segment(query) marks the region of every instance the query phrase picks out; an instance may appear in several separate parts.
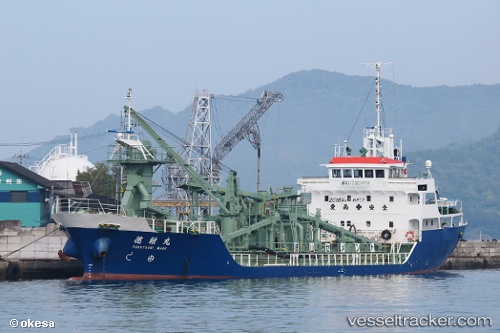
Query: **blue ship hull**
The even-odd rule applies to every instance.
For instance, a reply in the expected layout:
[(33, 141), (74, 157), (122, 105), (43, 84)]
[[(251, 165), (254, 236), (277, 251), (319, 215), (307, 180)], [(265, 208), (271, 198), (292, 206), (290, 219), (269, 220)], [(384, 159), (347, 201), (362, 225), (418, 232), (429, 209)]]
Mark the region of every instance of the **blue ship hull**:
[(82, 260), (84, 273), (83, 277), (74, 279), (95, 280), (157, 280), (180, 279), (218, 279), (241, 278), (274, 278), (366, 275), (389, 274), (411, 274), (428, 272), (437, 270), (451, 254), (464, 232), (465, 226), (422, 231), (422, 240), (416, 244), (408, 259), (402, 264), (353, 265), (346, 263), (339, 265), (318, 265), (282, 266), (274, 265), (254, 267), (242, 266), (235, 261), (218, 235), (179, 233), (156, 233), (74, 227), (64, 228), (70, 238), (63, 251), (67, 254)]

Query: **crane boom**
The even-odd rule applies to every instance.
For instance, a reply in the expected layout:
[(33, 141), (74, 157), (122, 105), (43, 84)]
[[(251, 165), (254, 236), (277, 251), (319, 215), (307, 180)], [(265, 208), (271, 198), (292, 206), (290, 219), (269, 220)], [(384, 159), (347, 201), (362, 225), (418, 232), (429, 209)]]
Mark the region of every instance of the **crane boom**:
[[(253, 135), (255, 138), (255, 134), (259, 131), (255, 131), (255, 126), (259, 118), (276, 102), (281, 102), (284, 98), (282, 92), (274, 92), (264, 91), (261, 97), (258, 99), (256, 104), (240, 121), (218, 144), (215, 149), (213, 159), (215, 163), (213, 164), (218, 164), (236, 145), (246, 137)], [(251, 142), (255, 148), (257, 143)]]
[(170, 157), (174, 159), (178, 166), (182, 168), (190, 178), (193, 181), (212, 199), (213, 199), (220, 208), (223, 213), (231, 214), (230, 210), (228, 210), (221, 199), (221, 197), (215, 188), (210, 184), (187, 162), (159, 135), (144, 119), (140, 117), (138, 113), (131, 108), (128, 108), (130, 115), (142, 128), (145, 131), (150, 135), (153, 140), (157, 142), (160, 146)]

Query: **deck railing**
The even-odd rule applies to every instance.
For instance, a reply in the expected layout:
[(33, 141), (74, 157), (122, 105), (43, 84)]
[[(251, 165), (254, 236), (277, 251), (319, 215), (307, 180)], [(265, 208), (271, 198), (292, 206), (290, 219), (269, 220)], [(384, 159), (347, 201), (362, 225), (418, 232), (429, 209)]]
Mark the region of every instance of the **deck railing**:
[(402, 264), (408, 259), (410, 253), (337, 253), (333, 254), (303, 253), (293, 253), (288, 256), (268, 255), (261, 254), (237, 253), (232, 253), (233, 259), (240, 265), (248, 267), (255, 266), (343, 266), (366, 265), (379, 265)]
[(164, 219), (150, 219), (149, 217), (148, 221), (150, 224), (151, 228), (157, 231), (162, 232), (188, 233), (195, 234), (219, 234), (220, 230), (215, 221), (183, 221)]
[(63, 198), (65, 199), (58, 198), (55, 207), (56, 212), (85, 213), (103, 214), (112, 215), (126, 215), (125, 212), (120, 205), (102, 203), (99, 199), (81, 198)]

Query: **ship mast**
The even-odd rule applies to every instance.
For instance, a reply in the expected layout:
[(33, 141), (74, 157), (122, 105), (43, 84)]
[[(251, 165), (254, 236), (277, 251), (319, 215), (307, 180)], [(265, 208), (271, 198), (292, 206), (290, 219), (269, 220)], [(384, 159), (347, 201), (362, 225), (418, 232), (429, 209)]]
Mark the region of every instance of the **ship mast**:
[(376, 70), (375, 83), (375, 103), (377, 116), (375, 127), (366, 128), (364, 134), (363, 147), (361, 152), (363, 156), (369, 156), (373, 157), (380, 156), (392, 158), (395, 158), (394, 147), (394, 136), (391, 129), (382, 129), (382, 106), (381, 83), (381, 68), (386, 65), (391, 63), (386, 63), (378, 62), (373, 64), (365, 64)]
[(126, 114), (127, 118), (127, 127), (126, 131), (127, 135), (127, 139), (131, 140), (131, 119), (130, 115), (131, 105), (132, 94), (132, 90), (133, 89), (129, 88), (125, 97), (128, 101), (128, 109)]
[(379, 62), (374, 64), (374, 67), (376, 71), (375, 86), (376, 100), (377, 124), (377, 128), (376, 137), (380, 137), (382, 135), (381, 118), (381, 85), (380, 81), (381, 77), (381, 63)]

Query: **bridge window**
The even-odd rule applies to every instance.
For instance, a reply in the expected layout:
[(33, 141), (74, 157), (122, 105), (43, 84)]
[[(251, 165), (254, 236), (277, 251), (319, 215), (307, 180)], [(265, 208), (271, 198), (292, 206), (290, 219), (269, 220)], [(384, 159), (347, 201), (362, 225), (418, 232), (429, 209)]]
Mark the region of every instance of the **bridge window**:
[(436, 198), (435, 193), (427, 193), (429, 192), (425, 193), (425, 204), (432, 204), (436, 203)]
[(346, 178), (352, 178), (352, 170), (350, 169), (343, 169), (343, 177)]
[(376, 178), (384, 178), (385, 176), (384, 170), (382, 170), (378, 169), (380, 170), (375, 170), (375, 174)]
[(389, 177), (392, 178), (403, 178), (405, 176), (404, 172), (404, 168), (391, 168), (390, 170)]
[(332, 172), (332, 177), (335, 178), (341, 178), (341, 169), (333, 169)]
[(365, 170), (364, 173), (365, 178), (373, 178), (373, 170)]
[(354, 178), (361, 178), (363, 177), (363, 173), (362, 170), (356, 169), (354, 169), (353, 172)]

